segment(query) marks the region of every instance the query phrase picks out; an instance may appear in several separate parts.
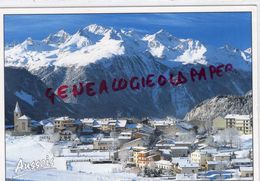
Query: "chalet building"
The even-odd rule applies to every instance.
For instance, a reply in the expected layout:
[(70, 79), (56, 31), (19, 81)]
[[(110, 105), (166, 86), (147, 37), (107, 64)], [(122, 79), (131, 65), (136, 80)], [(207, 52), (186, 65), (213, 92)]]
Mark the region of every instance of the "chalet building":
[(122, 131), (126, 129), (127, 120), (109, 120), (107, 126), (108, 124), (109, 131), (114, 131), (112, 130), (118, 131)]
[(253, 177), (253, 167), (240, 167), (239, 169), (240, 173), (240, 177)]
[(199, 164), (192, 162), (192, 160), (188, 157), (175, 157), (177, 158), (172, 158), (172, 161), (174, 169), (176, 173), (189, 174), (198, 173), (199, 165)]
[(83, 125), (83, 128), (90, 128), (92, 127), (94, 131), (110, 132), (113, 131), (118, 132), (123, 131), (127, 129), (127, 120), (122, 120), (102, 119), (98, 120), (90, 118), (84, 118), (86, 119), (82, 119), (81, 121)]
[(151, 136), (151, 134), (137, 131), (135, 132), (133, 132), (133, 139), (143, 138), (144, 139), (149, 140)]
[(213, 161), (229, 161), (233, 158), (234, 158), (235, 155), (230, 152), (225, 152), (227, 153), (217, 153), (212, 155), (213, 157)]
[(226, 128), (235, 128), (242, 134), (252, 134), (253, 127), (253, 123), (252, 116), (248, 115), (229, 114), (225, 116), (226, 124)]
[(48, 123), (47, 124), (43, 126), (44, 132), (45, 134), (50, 135), (54, 134), (55, 130), (55, 127), (53, 123), (50, 122)]
[(190, 141), (176, 141), (175, 144), (176, 147), (188, 147), (190, 150), (194, 145), (194, 143)]
[(146, 139), (140, 138), (136, 139), (135, 139), (131, 141), (127, 142), (121, 146), (123, 147), (121, 148), (132, 147), (143, 147), (147, 146), (147, 142)]
[(170, 149), (170, 148), (175, 146), (175, 140), (171, 139), (162, 139), (158, 141), (155, 146), (159, 149)]
[(120, 145), (124, 145), (123, 144), (128, 142), (132, 140), (132, 132), (121, 132), (118, 137), (118, 142), (119, 140)]
[(172, 171), (173, 165), (170, 161), (166, 160), (158, 160), (160, 161), (156, 161), (155, 164), (157, 168), (170, 171), (171, 169)]
[(174, 125), (174, 122), (171, 120), (152, 120), (148, 122), (150, 123), (149, 124), (153, 127), (158, 129), (162, 129), (169, 128), (169, 127)]
[(55, 128), (60, 130), (65, 129), (65, 128), (73, 125), (73, 122), (75, 120), (66, 116), (64, 117), (60, 117), (55, 119), (54, 122)]
[(235, 158), (237, 159), (232, 159), (231, 162), (231, 164), (233, 168), (246, 167), (251, 167), (253, 164), (252, 160), (251, 160), (248, 158)]
[(99, 138), (95, 140), (94, 139), (93, 145), (93, 149), (96, 150), (108, 150), (117, 149), (118, 147), (118, 142), (113, 138)]
[(191, 153), (191, 158), (192, 162), (197, 163), (202, 167), (204, 167), (205, 169), (207, 161), (212, 161), (213, 157), (212, 159), (212, 154), (213, 154), (217, 153), (215, 149), (207, 149), (203, 150), (197, 150)]
[(189, 153), (189, 148), (186, 146), (173, 146), (175, 147), (171, 147), (171, 151), (172, 157), (187, 157)]
[(31, 118), (25, 115), (22, 116), (22, 113), (18, 103), (17, 101), (14, 111), (14, 133), (18, 135), (29, 134), (31, 133)]
[(206, 164), (206, 170), (216, 170), (218, 171), (226, 169), (228, 164), (228, 161), (207, 161)]
[(136, 164), (137, 161), (138, 153), (142, 151), (148, 151), (148, 147), (144, 147), (140, 146), (140, 148), (138, 145), (137, 147), (133, 147), (131, 148), (133, 151), (133, 160)]
[(159, 152), (152, 150), (143, 150), (145, 151), (136, 152), (134, 155), (134, 160), (136, 164), (136, 166), (142, 169), (146, 167), (148, 167), (156, 161), (159, 161), (160, 160), (160, 156)]
[(76, 135), (70, 130), (64, 129), (60, 131), (59, 134), (59, 140), (62, 141), (73, 141), (77, 138)]

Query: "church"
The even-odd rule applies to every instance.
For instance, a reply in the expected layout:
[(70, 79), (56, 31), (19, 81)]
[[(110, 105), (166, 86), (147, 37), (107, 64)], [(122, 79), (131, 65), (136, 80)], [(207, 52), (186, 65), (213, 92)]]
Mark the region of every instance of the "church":
[(20, 135), (23, 134), (27, 134), (31, 132), (31, 118), (25, 115), (22, 115), (21, 109), (20, 108), (18, 102), (16, 102), (16, 105), (14, 111), (14, 134)]

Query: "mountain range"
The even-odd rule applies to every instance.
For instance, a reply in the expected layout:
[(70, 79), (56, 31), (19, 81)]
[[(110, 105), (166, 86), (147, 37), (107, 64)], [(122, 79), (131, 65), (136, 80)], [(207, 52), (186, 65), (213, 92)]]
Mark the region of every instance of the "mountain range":
[[(23, 42), (11, 47), (6, 46), (5, 53), (5, 67), (17, 72), (18, 78), (21, 73), (17, 70), (23, 69), (29, 73), (27, 76), (37, 77), (45, 87), (50, 87), (56, 90), (61, 84), (72, 85), (79, 82), (98, 82), (105, 80), (111, 83), (114, 78), (121, 77), (128, 79), (134, 76), (144, 77), (151, 73), (157, 75), (164, 75), (170, 72), (176, 73), (180, 70), (187, 73), (192, 68), (208, 67), (210, 65), (217, 65), (229, 63), (233, 65), (234, 71), (229, 74), (225, 74), (220, 78), (212, 80), (203, 80), (195, 83), (189, 82), (183, 85), (177, 87), (165, 86), (163, 87), (157, 86), (152, 89), (148, 89), (136, 91), (126, 90), (123, 92), (119, 92), (90, 97), (86, 95), (78, 97), (70, 96), (64, 100), (64, 106), (60, 105), (60, 109), (65, 109), (59, 114), (70, 113), (64, 108), (69, 105), (72, 111), (77, 110), (77, 117), (108, 117), (123, 116), (132, 117), (156, 117), (173, 116), (179, 118), (183, 118), (192, 108), (206, 99), (219, 95), (243, 95), (247, 92), (252, 89), (252, 70), (251, 48), (245, 50), (241, 50), (225, 44), (221, 47), (216, 47), (204, 44), (198, 40), (178, 38), (163, 29), (151, 34), (145, 34), (136, 30), (130, 29), (118, 29), (92, 24), (79, 30), (74, 34), (70, 34), (62, 30), (50, 35), (42, 40), (35, 40), (28, 38)], [(5, 95), (7, 103), (12, 98), (18, 100), (22, 101), (28, 106), (33, 107), (35, 106), (20, 98), (27, 94), (31, 96), (34, 100), (39, 101), (39, 92), (41, 98), (44, 99), (45, 90), (33, 88), (30, 92), (27, 90), (23, 90), (24, 94), (15, 94), (18, 90), (9, 90), (11, 95)], [(5, 89), (8, 84), (14, 84), (14, 77), (5, 76)], [(46, 102), (46, 106), (54, 106)], [(46, 112), (39, 108), (38, 112)], [(36, 120), (40, 116), (34, 115)], [(8, 107), (7, 112), (11, 112)]]

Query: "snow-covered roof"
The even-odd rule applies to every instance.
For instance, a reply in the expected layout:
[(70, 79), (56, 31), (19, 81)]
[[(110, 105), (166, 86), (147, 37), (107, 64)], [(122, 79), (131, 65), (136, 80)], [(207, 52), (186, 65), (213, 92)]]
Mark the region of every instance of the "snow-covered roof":
[(27, 120), (31, 119), (31, 118), (25, 115), (22, 116), (17, 119), (22, 120), (27, 119)]
[(230, 152), (222, 152), (224, 153), (219, 153), (213, 154), (214, 157), (218, 157), (229, 156), (233, 153)]
[(190, 149), (186, 146), (179, 146), (175, 147), (171, 147), (172, 150), (186, 150)]
[(237, 159), (233, 159), (232, 158), (231, 163), (249, 163), (252, 161), (248, 158), (235, 158)]
[(91, 118), (83, 118), (85, 119), (81, 119), (80, 121), (85, 124), (93, 124), (93, 123), (95, 120)]
[(212, 165), (223, 165), (224, 164), (225, 165), (229, 162), (227, 161), (207, 161), (207, 164)]
[(173, 143), (158, 143), (154, 146), (161, 147), (172, 147), (176, 145)]
[(155, 161), (155, 164), (157, 164), (160, 165), (158, 164), (162, 165), (166, 165), (171, 166), (172, 164), (170, 161), (166, 160), (158, 160), (160, 161)]
[(102, 138), (96, 141), (100, 142), (111, 142), (116, 141), (112, 138)]
[(164, 126), (173, 125), (173, 121), (169, 120), (153, 120), (149, 122), (152, 124), (150, 125), (159, 126)]
[(139, 153), (143, 154), (148, 153), (152, 150), (144, 150), (139, 152)]
[(173, 157), (172, 159), (172, 163), (178, 164), (180, 168), (187, 167), (198, 167), (200, 166), (196, 163), (193, 163), (189, 157)]
[(123, 139), (127, 140), (131, 140), (131, 136), (120, 136), (117, 138), (123, 140)]
[(253, 167), (240, 167), (239, 170), (242, 171), (247, 171), (248, 172), (253, 171)]
[(116, 127), (121, 128), (127, 127), (126, 126), (127, 120), (117, 120), (116, 123)]
[(138, 130), (139, 128), (141, 132), (142, 131), (146, 133), (151, 134), (155, 131), (155, 128), (153, 128), (147, 125), (143, 124), (138, 124)]
[(50, 122), (46, 124), (45, 127), (54, 127), (54, 124)]
[(18, 102), (16, 102), (16, 104), (14, 112), (17, 113), (21, 113), (21, 112)]
[(176, 146), (178, 143), (179, 145), (182, 144), (188, 144), (192, 145), (194, 143), (190, 141), (175, 141)]
[(53, 122), (53, 118), (49, 118), (47, 119), (41, 120), (39, 123), (44, 126), (45, 125), (49, 123), (50, 122), (54, 123)]
[(83, 123), (79, 120), (81, 119), (74, 119), (73, 123), (77, 125), (81, 125)]
[(196, 152), (194, 153), (207, 154), (214, 154), (218, 153), (216, 149), (212, 148), (213, 149), (206, 149), (196, 150), (192, 153)]
[(136, 146), (134, 147), (130, 147), (134, 150), (138, 150), (136, 151), (141, 150), (147, 150), (149, 148), (141, 146), (140, 146)]
[(121, 132), (118, 138), (119, 139), (131, 139), (132, 137), (132, 132)]
[(143, 139), (142, 138), (139, 138), (135, 139), (127, 143), (134, 143), (139, 141), (143, 141)]
[(63, 121), (72, 120), (74, 119), (67, 117), (69, 116), (63, 116), (65, 117), (61, 117), (54, 119), (57, 121)]
[(152, 158), (156, 156), (157, 156), (157, 154), (153, 154), (148, 156), (147, 155), (147, 159)]
[(246, 120), (250, 120), (251, 116), (249, 115), (245, 115), (233, 114), (229, 114), (225, 116), (225, 119), (235, 119)]

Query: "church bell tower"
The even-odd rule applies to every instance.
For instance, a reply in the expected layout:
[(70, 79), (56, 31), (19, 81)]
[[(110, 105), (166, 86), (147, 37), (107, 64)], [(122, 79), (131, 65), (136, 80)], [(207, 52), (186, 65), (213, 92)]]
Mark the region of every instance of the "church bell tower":
[(16, 102), (16, 105), (14, 111), (14, 131), (17, 131), (18, 123), (18, 118), (22, 116), (22, 113), (19, 106), (18, 102)]

